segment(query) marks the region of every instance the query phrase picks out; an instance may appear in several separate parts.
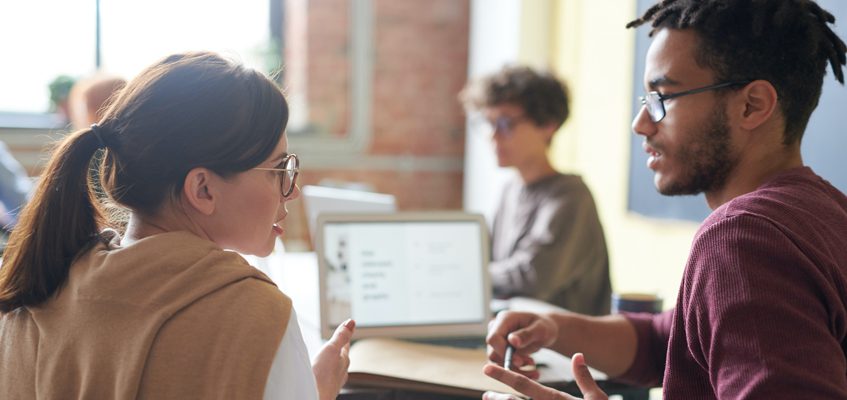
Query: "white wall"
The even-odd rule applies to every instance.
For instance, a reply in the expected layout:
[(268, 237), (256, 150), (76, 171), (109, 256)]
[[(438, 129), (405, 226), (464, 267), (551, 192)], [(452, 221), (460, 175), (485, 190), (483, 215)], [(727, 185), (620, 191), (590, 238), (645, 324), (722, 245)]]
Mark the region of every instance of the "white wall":
[[(471, 9), (469, 57), (469, 68), (468, 75), (470, 79), (496, 71), (504, 64), (517, 62), (519, 54), (520, 42), (521, 0), (471, 0)], [(485, 135), (472, 131), (470, 124), (467, 130), (465, 157), (464, 192), (464, 209), (473, 212), (479, 212), (491, 217), (496, 206), (503, 183), (513, 172), (507, 169), (498, 168), (490, 141)]]

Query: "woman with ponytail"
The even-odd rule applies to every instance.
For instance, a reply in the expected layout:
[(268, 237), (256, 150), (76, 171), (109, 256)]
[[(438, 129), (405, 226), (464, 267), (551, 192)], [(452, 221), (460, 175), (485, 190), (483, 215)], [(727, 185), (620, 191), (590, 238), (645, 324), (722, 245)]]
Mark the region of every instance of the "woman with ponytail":
[(299, 197), (297, 157), (288, 150), (285, 128), (288, 117), (287, 103), (277, 86), (262, 74), (207, 52), (171, 55), (149, 67), (115, 96), (98, 123), (68, 135), (56, 148), (10, 238), (0, 268), (0, 391), (6, 399), (159, 398), (335, 398), (346, 378), (347, 352), (354, 324), (351, 320), (341, 325), (311, 366), (290, 299), (277, 289), (271, 280), (233, 251), (265, 257), (272, 251), (287, 213), (286, 203)]

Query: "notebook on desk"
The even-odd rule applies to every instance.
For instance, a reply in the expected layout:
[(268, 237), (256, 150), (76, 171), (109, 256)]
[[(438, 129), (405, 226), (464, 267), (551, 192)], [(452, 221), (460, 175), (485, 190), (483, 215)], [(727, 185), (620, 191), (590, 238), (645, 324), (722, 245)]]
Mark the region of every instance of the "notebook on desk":
[(319, 293), (321, 334), (324, 339), (329, 338), (337, 326), (348, 318), (354, 318), (357, 324), (354, 339), (370, 337), (387, 337), (437, 341), (465, 337), (477, 338), (482, 343), (489, 318), (490, 282), (487, 268), (489, 257), (487, 229), (482, 215), (454, 212), (402, 212), (391, 214), (324, 214), (319, 217), (316, 250), (319, 267)]

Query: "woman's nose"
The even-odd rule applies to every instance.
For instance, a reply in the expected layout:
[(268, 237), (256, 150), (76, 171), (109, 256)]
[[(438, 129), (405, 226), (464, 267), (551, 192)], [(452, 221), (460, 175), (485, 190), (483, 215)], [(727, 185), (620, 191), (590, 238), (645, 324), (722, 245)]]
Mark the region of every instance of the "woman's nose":
[(300, 188), (298, 184), (295, 184), (294, 190), (293, 190), (289, 196), (285, 197), (283, 197), (283, 201), (287, 202), (290, 201), (294, 200), (300, 197), (301, 192)]

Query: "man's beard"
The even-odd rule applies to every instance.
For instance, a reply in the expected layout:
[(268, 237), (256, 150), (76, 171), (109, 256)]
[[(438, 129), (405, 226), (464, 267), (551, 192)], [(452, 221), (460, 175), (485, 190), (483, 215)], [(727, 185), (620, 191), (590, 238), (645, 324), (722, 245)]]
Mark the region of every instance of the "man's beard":
[(691, 137), (690, 141), (681, 146), (674, 157), (682, 162), (685, 169), (679, 178), (664, 188), (659, 190), (662, 195), (689, 195), (712, 191), (722, 188), (725, 184), (730, 173), (737, 163), (737, 159), (730, 154), (730, 139), (729, 128), (724, 108), (719, 106), (715, 108), (705, 127)]

